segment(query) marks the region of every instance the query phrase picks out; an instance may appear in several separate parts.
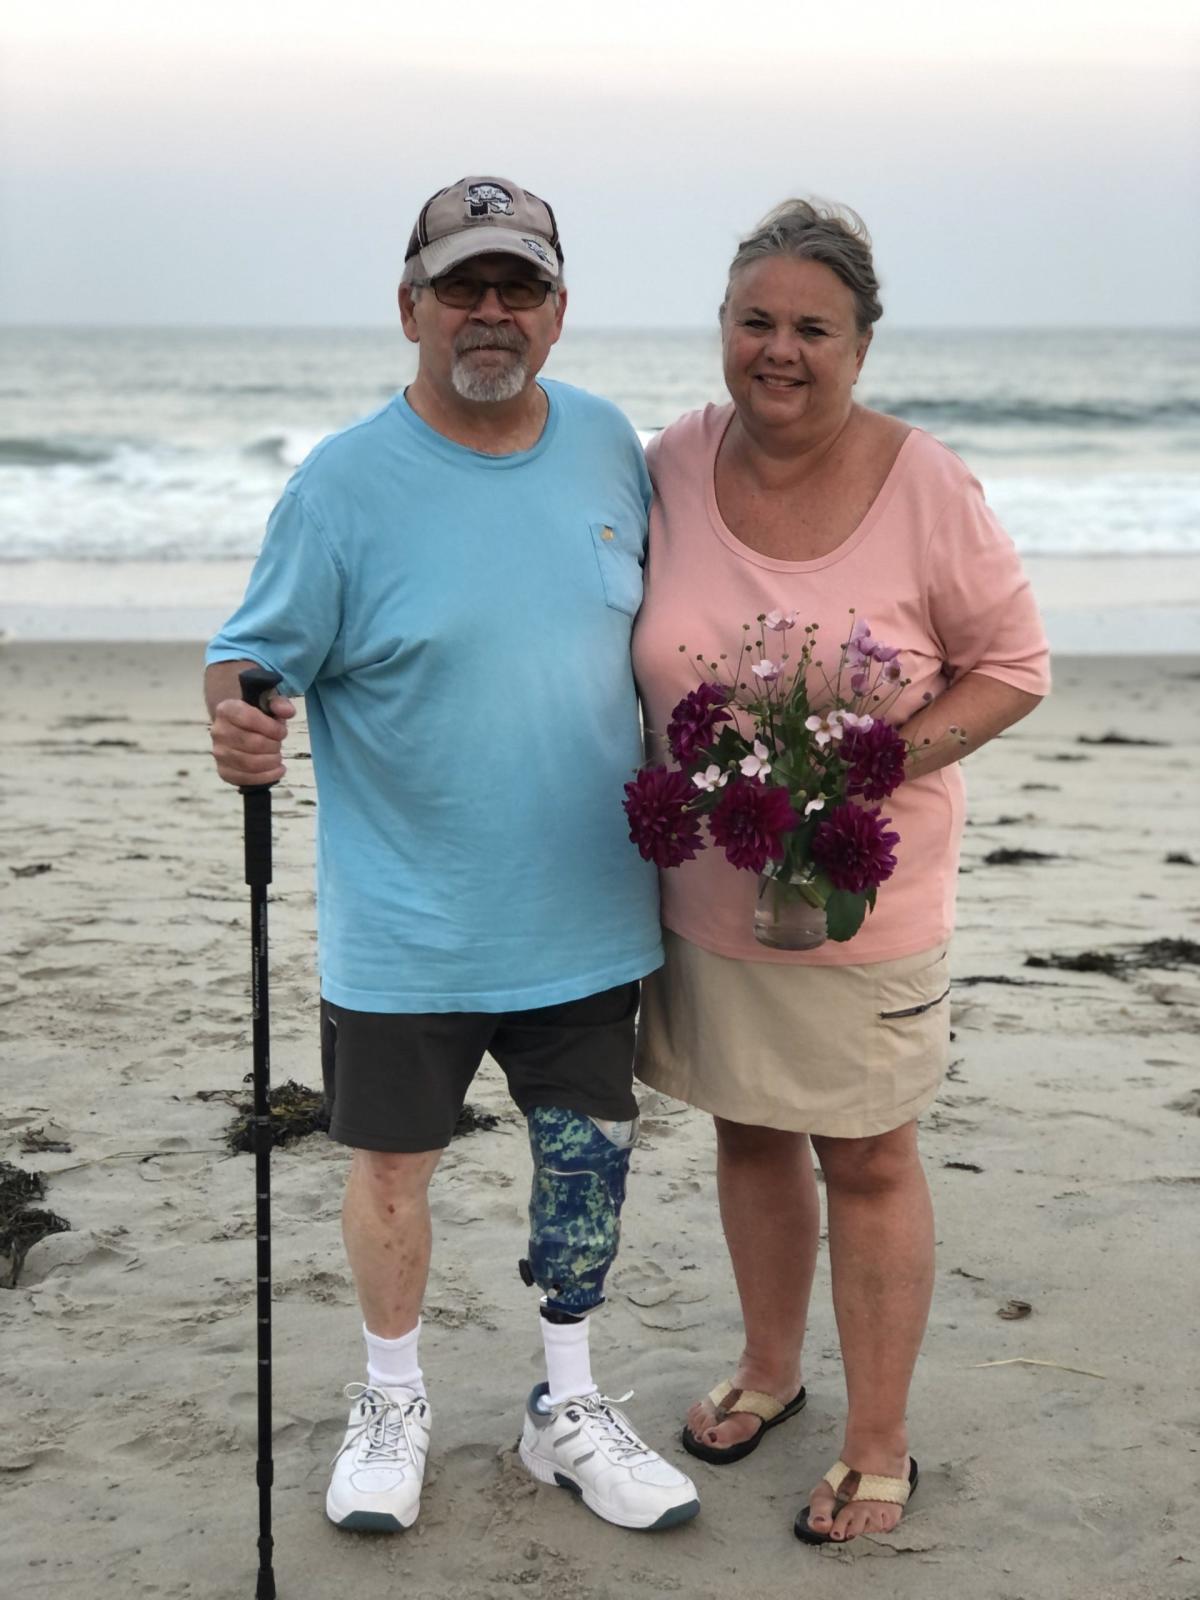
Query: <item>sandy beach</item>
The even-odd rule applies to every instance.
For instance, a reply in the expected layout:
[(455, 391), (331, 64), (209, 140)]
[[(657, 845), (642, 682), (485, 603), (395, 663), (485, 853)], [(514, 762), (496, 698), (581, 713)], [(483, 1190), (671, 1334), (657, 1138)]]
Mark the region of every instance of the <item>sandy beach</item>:
[[(555, 1600), (808, 1596), (813, 1600), (1195, 1600), (1199, 1594), (1196, 1219), (1200, 1179), (1200, 968), (1143, 966), (1122, 976), (1025, 966), (1026, 959), (1200, 936), (1200, 655), (1134, 654), (1110, 637), (1109, 651), (1058, 656), (1055, 694), (1027, 721), (968, 762), (971, 799), (954, 958), (954, 1066), (922, 1134), (938, 1219), (938, 1289), (910, 1412), (922, 1486), (896, 1536), (817, 1553), (792, 1538), (792, 1517), (836, 1452), (844, 1397), (823, 1254), (807, 1349), (808, 1410), (727, 1470), (690, 1463), (704, 1507), (694, 1523), (657, 1536), (621, 1532), (526, 1476), (515, 1455), (522, 1401), (541, 1369), (535, 1297), (518, 1279), (529, 1165), (523, 1124), (489, 1063), (470, 1096), (499, 1125), (454, 1142), (433, 1186), (436, 1244), (421, 1350), (437, 1423), (421, 1515), (403, 1538), (339, 1533), (322, 1514), (327, 1472), (346, 1420), (341, 1386), (362, 1376), (359, 1316), (340, 1244), (339, 1205), (347, 1154), (316, 1134), (274, 1155), (276, 1570), (282, 1600), (340, 1595)], [(199, 693), (199, 645), (12, 639), (0, 644), (0, 1159), (45, 1176), (45, 1204), (71, 1225), (32, 1246), (15, 1287), (0, 1289), (0, 1468), (6, 1600), (249, 1597), (256, 1567), (253, 1158), (226, 1150), (231, 1098), (249, 1069), (247, 892), (242, 882), (240, 801), (211, 772)], [(648, 1091), (611, 1298), (593, 1326), (596, 1375), (651, 1441), (682, 1462), (676, 1434), (687, 1404), (732, 1369), (740, 1323), (715, 1211), (712, 1132), (705, 1117)], [(319, 1084), (312, 855), (315, 796), (303, 722), (297, 720), (288, 779), (275, 791), (276, 853), (272, 910), (273, 1077)], [(1079, 586), (1076, 575), (1060, 609), (1090, 616), (1108, 605)], [(1149, 596), (1121, 589), (1124, 606), (1169, 610), (1171, 584)], [(988, 862), (1001, 850), (1041, 852), (1045, 859)], [(1153, 744), (1093, 743), (1113, 733)]]

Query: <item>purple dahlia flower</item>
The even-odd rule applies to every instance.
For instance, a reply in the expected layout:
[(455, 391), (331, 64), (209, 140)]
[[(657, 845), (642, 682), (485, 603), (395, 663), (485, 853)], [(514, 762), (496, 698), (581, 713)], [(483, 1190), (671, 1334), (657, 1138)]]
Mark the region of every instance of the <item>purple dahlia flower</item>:
[(668, 744), (673, 755), (681, 762), (691, 762), (711, 742), (715, 728), (721, 723), (733, 720), (725, 708), (728, 701), (728, 691), (721, 685), (703, 682), (698, 688), (686, 695), (674, 708), (667, 731)]
[(846, 729), (841, 744), (839, 754), (847, 766), (847, 795), (862, 795), (866, 800), (879, 800), (887, 797), (903, 782), (907, 748), (905, 742), (893, 726), (881, 720), (874, 720), (869, 728), (853, 727)]
[(697, 792), (685, 773), (659, 765), (642, 769), (633, 781), (624, 785), (626, 797), (623, 806), (630, 823), (630, 838), (643, 858), (662, 868), (672, 867), (694, 858), (704, 846), (698, 817), (687, 807)]
[(900, 842), (898, 833), (886, 830), (892, 819), (880, 816), (879, 808), (867, 809), (851, 803), (844, 803), (833, 809), (815, 832), (811, 846), (812, 859), (823, 869), (837, 889), (853, 893), (863, 893), (880, 885), (891, 876), (897, 864), (892, 848)]
[(792, 806), (786, 788), (736, 778), (729, 783), (719, 804), (709, 817), (709, 829), (715, 843), (723, 847), (728, 860), (736, 868), (762, 873), (768, 859), (782, 860), (784, 850), (781, 835), (797, 826), (799, 820)]

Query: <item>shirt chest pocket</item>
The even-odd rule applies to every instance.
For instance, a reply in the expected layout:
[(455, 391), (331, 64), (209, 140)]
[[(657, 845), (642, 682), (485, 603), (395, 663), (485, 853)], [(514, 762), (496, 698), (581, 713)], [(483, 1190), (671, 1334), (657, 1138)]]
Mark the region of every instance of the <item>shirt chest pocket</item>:
[(641, 529), (635, 536), (616, 521), (590, 523), (591, 540), (606, 604), (610, 607), (632, 617), (640, 607), (643, 593)]

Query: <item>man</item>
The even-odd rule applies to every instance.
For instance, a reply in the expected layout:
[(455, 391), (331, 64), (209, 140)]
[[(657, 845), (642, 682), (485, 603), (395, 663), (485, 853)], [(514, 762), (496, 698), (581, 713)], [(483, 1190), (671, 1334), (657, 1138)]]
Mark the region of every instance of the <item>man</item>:
[(240, 701), (236, 674), (251, 662), (281, 673), (286, 692), (305, 695), (318, 793), (318, 901), (323, 1067), (333, 1138), (354, 1148), (342, 1224), (363, 1314), (368, 1360), (327, 1496), (327, 1514), (343, 1528), (399, 1529), (416, 1520), (432, 1418), (417, 1351), (432, 1238), (427, 1188), (485, 1050), (499, 1062), (528, 1125), (534, 1168), (525, 1282), (537, 1284), (548, 1374), (527, 1402), (519, 1455), (535, 1479), (573, 1489), (594, 1512), (621, 1526), (656, 1529), (689, 1519), (699, 1508), (693, 1483), (646, 1446), (592, 1380), (587, 1333), (615, 1252), (637, 1111), (631, 1084), (637, 980), (661, 963), (655, 878), (624, 838), (621, 785), (641, 756), (628, 638), (640, 595), (649, 484), (636, 436), (615, 407), (568, 386), (535, 380), (561, 330), (566, 301), (557, 225), (547, 204), (507, 180), (477, 176), (442, 189), (420, 210), (398, 295), (404, 333), (419, 349), (416, 380), (378, 412), (321, 443), (290, 481), (273, 515), (242, 606), (209, 647), (206, 688), (218, 774), (230, 784), (270, 784), (284, 775), (281, 746), (294, 706), (281, 693), (268, 715)]

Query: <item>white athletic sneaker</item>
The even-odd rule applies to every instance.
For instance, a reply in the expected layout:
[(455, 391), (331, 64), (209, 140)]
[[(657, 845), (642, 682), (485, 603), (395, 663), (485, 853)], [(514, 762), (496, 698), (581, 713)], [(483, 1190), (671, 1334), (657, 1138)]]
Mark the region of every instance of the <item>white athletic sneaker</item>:
[(344, 1441), (333, 1463), (333, 1473), (326, 1500), (327, 1516), (342, 1528), (363, 1531), (397, 1531), (410, 1527), (417, 1518), (431, 1427), (431, 1410), (428, 1400), (406, 1387), (382, 1387), (356, 1383), (346, 1386), (345, 1397), (354, 1401)]
[(627, 1394), (617, 1403), (599, 1394), (566, 1400), (546, 1412), (539, 1409), (538, 1400), (547, 1393), (548, 1385), (541, 1382), (529, 1397), (519, 1452), (523, 1464), (537, 1480), (573, 1491), (595, 1514), (621, 1527), (650, 1530), (669, 1527), (692, 1518), (701, 1509), (695, 1488), (690, 1479), (659, 1456), (641, 1440), (617, 1405), (631, 1397)]

